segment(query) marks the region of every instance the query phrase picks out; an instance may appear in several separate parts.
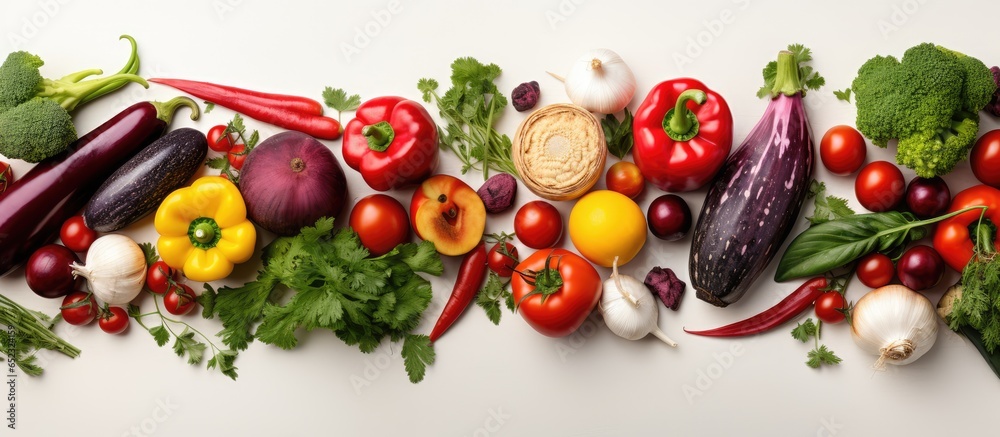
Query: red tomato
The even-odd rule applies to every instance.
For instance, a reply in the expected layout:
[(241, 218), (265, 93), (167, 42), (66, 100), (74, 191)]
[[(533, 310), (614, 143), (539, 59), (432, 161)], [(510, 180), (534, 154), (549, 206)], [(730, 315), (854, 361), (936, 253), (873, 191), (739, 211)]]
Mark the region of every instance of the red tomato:
[(358, 234), (362, 244), (375, 257), (389, 252), (398, 245), (407, 241), (410, 233), (410, 218), (401, 203), (394, 198), (383, 194), (374, 194), (361, 199), (356, 204), (350, 213), (349, 226)]
[(208, 144), (211, 150), (218, 152), (225, 153), (229, 152), (233, 147), (233, 132), (225, 136), (223, 135), (227, 128), (227, 125), (216, 125), (209, 130), (207, 136)]
[(847, 306), (847, 302), (841, 293), (837, 291), (827, 291), (818, 297), (815, 303), (815, 311), (817, 318), (826, 323), (835, 324), (845, 320), (845, 315), (839, 310), (846, 310)]
[(114, 306), (109, 308), (100, 315), (98, 320), (99, 326), (104, 332), (111, 334), (119, 334), (125, 331), (129, 324), (129, 318), (125, 308)]
[(984, 184), (991, 186), (995, 188), (1000, 188), (1000, 129), (995, 129), (986, 133), (977, 140), (970, 154), (970, 159), (971, 167), (976, 178)]
[(97, 232), (86, 226), (82, 215), (76, 215), (66, 220), (62, 226), (60, 232), (60, 238), (64, 246), (78, 253), (86, 252), (93, 243), (98, 237)]
[[(517, 266), (519, 272), (535, 271), (540, 273), (533, 278), (526, 278), (524, 273), (513, 275), (511, 286), (514, 302), (518, 305), (517, 310), (531, 327), (543, 335), (554, 337), (562, 337), (572, 333), (581, 326), (599, 301), (603, 283), (598, 271), (587, 261), (579, 255), (564, 249), (546, 249), (537, 251)], [(541, 293), (524, 298), (536, 290)], [(551, 285), (561, 281), (561, 285), (556, 288)]]
[(641, 193), (644, 187), (645, 182), (638, 166), (631, 162), (625, 161), (620, 161), (611, 166), (606, 175), (606, 184), (608, 189), (622, 194), (633, 199)]
[(856, 271), (857, 278), (866, 286), (872, 288), (878, 288), (890, 283), (895, 275), (895, 268), (891, 259), (886, 255), (879, 253), (872, 253), (861, 258), (857, 266)]
[(188, 286), (184, 284), (177, 284), (171, 288), (163, 297), (164, 308), (171, 314), (176, 315), (184, 315), (190, 312), (196, 304), (195, 295), (192, 289)]
[(514, 229), (516, 237), (527, 246), (536, 249), (541, 249), (554, 246), (562, 236), (563, 230), (562, 217), (558, 210), (548, 202), (542, 201), (532, 201), (522, 206), (516, 213), (514, 221)]
[(14, 182), (14, 179), (12, 171), (12, 167), (8, 164), (4, 162), (0, 161), (0, 195), (2, 195), (6, 190), (8, 186)]
[(892, 163), (885, 161), (875, 161), (862, 168), (855, 182), (855, 192), (859, 201), (864, 208), (874, 212), (883, 212), (895, 209), (903, 199), (906, 185), (905, 180), (900, 170)]
[(74, 291), (65, 297), (60, 308), (60, 312), (63, 319), (68, 323), (72, 325), (85, 325), (91, 323), (96, 317), (99, 311), (96, 301), (91, 294), (81, 291)]
[(855, 128), (845, 125), (838, 125), (829, 129), (822, 138), (820, 145), (820, 157), (825, 167), (834, 175), (846, 176), (856, 171), (863, 165), (866, 158), (866, 143), (864, 138)]
[(229, 162), (231, 167), (237, 170), (241, 169), (246, 158), (248, 154), (244, 152), (246, 147), (244, 144), (236, 144), (227, 154), (227, 158)]
[(176, 271), (171, 268), (163, 261), (157, 261), (148, 268), (146, 280), (146, 286), (153, 292), (161, 295), (165, 293), (169, 287), (169, 283), (173, 280), (176, 280)]
[(488, 267), (499, 276), (503, 278), (507, 278), (511, 277), (518, 263), (519, 259), (517, 248), (508, 242), (497, 242), (490, 250), (488, 254)]

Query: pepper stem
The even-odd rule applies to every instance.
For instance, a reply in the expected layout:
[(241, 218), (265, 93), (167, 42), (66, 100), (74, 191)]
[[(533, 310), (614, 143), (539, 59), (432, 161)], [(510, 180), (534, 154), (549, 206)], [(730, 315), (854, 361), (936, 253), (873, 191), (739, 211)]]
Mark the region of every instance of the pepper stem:
[(205, 250), (215, 247), (221, 238), (221, 230), (215, 220), (207, 217), (199, 217), (191, 222), (188, 232), (189, 239), (194, 247)]
[(707, 99), (707, 93), (699, 89), (689, 89), (682, 92), (676, 100), (675, 107), (671, 109), (665, 114), (662, 125), (664, 130), (670, 138), (676, 141), (687, 141), (695, 137), (698, 133), (700, 125), (699, 121), (694, 113), (687, 108), (687, 102), (692, 101), (700, 105), (704, 103)]
[(783, 94), (787, 96), (792, 96), (800, 92), (803, 88), (800, 81), (799, 74), (799, 67), (794, 54), (788, 50), (784, 50), (779, 52), (777, 60), (777, 70), (774, 85), (771, 90), (771, 97), (775, 97), (779, 94)]
[(996, 252), (994, 244), (994, 238), (996, 234), (996, 227), (988, 218), (982, 217), (975, 226), (973, 238), (977, 255), (981, 257), (990, 257)]
[(391, 144), (394, 138), (394, 131), (391, 125), (386, 121), (382, 121), (372, 125), (367, 125), (362, 128), (361, 133), (366, 137), (370, 149), (377, 152), (384, 152)]
[(157, 112), (157, 117), (169, 125), (171, 122), (175, 111), (182, 106), (188, 106), (191, 110), (191, 120), (197, 120), (200, 116), (200, 106), (193, 100), (184, 96), (180, 96), (165, 102), (149, 102), (153, 105)]

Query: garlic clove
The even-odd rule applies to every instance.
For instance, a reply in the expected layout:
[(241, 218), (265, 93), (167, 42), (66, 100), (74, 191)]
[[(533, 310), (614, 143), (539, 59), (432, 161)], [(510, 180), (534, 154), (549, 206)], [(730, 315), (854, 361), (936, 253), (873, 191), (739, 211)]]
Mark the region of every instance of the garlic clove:
[(635, 93), (636, 85), (634, 74), (617, 53), (607, 49), (596, 49), (586, 53), (575, 62), (563, 81), (566, 89), (567, 94), (572, 102), (592, 112), (604, 114), (620, 112), (630, 103)]

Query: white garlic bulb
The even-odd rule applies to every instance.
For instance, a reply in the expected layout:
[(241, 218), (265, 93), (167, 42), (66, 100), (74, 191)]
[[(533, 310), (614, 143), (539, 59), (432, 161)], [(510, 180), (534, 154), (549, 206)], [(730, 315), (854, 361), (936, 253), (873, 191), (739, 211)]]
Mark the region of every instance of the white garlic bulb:
[(636, 82), (633, 72), (617, 53), (607, 49), (595, 49), (586, 53), (576, 61), (564, 80), (567, 94), (572, 102), (592, 112), (603, 114), (612, 114), (623, 110), (631, 101), (634, 95), (636, 87)]
[(620, 275), (617, 267), (618, 257), (615, 257), (613, 264), (613, 273), (611, 277), (604, 281), (599, 309), (606, 324), (612, 332), (621, 337), (630, 340), (638, 340), (652, 334), (669, 345), (676, 347), (676, 343), (658, 328), (658, 305), (652, 294), (643, 283), (630, 276)]
[(142, 290), (146, 277), (146, 258), (141, 248), (131, 238), (118, 234), (110, 234), (101, 237), (94, 241), (88, 251), (85, 266), (73, 262), (72, 267), (74, 277), (79, 276), (85, 278), (94, 296), (102, 302), (112, 305), (124, 305), (134, 299)]
[(851, 331), (854, 342), (865, 351), (878, 356), (875, 369), (884, 369), (884, 364), (903, 365), (913, 362), (927, 352), (934, 344), (937, 338), (938, 326), (937, 316), (934, 307), (926, 297), (902, 285), (887, 285), (870, 292), (857, 301), (853, 310)]

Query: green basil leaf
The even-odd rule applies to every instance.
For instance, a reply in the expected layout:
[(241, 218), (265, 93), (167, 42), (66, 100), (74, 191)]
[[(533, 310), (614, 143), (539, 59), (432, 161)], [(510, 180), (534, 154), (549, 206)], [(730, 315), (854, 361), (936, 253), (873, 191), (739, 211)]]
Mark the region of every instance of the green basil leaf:
[(920, 228), (924, 222), (916, 222), (912, 214), (893, 212), (854, 215), (826, 222), (810, 227), (793, 240), (781, 258), (775, 277), (776, 281), (781, 282), (796, 278), (818, 275), (843, 266), (865, 255), (876, 251), (885, 252), (925, 235), (926, 231)]

